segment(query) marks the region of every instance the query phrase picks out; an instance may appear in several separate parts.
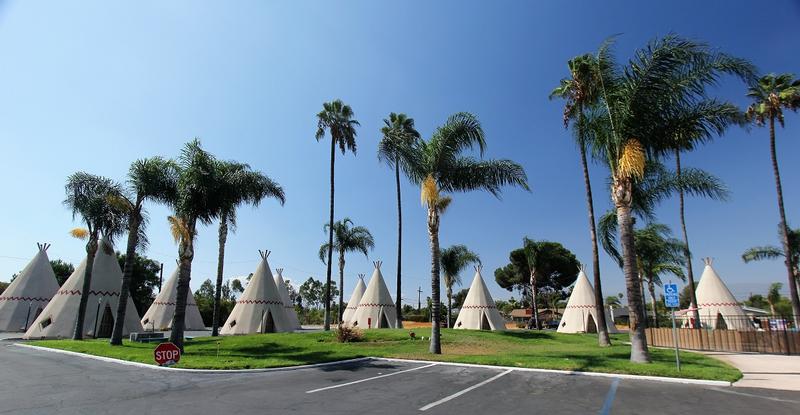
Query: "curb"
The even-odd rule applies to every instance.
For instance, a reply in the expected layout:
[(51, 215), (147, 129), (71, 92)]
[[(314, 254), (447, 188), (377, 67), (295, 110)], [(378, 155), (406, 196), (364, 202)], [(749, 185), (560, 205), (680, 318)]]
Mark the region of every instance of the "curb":
[(92, 355), (83, 353), (18, 343), (12, 343), (12, 345), (27, 348), (50, 352), (63, 354), (101, 361), (143, 368), (188, 373), (216, 374), (257, 373), (288, 371), (355, 363), (372, 360), (372, 358), (366, 357), (313, 364), (303, 365), (268, 368), (244, 369), (203, 369), (177, 368), (148, 364), (101, 356)]
[(640, 375), (574, 371), (548, 369), (526, 368), (450, 362), (376, 357), (366, 357), (306, 365), (255, 369), (198, 369), (176, 368), (160, 366), (76, 352), (12, 342), (12, 345), (44, 351), (63, 354), (101, 361), (137, 367), (159, 370), (189, 373), (216, 374), (259, 373), (289, 371), (323, 367), (370, 361), (379, 361), (413, 363), (427, 364), (434, 363), (438, 365), (479, 368), (499, 370), (509, 370), (524, 372), (555, 374), (573, 376), (599, 377), (663, 382), (668, 383), (690, 384), (710, 386), (721, 386), (728, 387), (732, 386), (732, 382), (722, 381), (691, 379)]

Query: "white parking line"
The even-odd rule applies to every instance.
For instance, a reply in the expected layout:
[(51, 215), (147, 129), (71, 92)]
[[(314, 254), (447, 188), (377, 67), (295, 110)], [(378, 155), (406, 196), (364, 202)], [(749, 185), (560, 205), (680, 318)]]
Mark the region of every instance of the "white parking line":
[(359, 380), (336, 385), (320, 388), (312, 390), (306, 391), (308, 394), (341, 387), (347, 386), (364, 382), (396, 375), (426, 368), (431, 367), (437, 365), (434, 363), (430, 364), (400, 371), (376, 376)]
[(424, 406), (418, 409), (421, 411), (425, 411), (441, 404), (447, 402), (471, 391), (495, 380), (512, 372), (513, 370), (509, 369), (477, 384), (476, 384), (456, 393)]

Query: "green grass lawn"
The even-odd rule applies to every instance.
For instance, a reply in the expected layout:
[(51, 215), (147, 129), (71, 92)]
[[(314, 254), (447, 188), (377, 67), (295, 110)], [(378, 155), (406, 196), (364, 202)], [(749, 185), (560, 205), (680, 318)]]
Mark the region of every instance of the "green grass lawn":
[[(720, 361), (697, 353), (681, 352), (682, 370), (679, 374), (675, 368), (673, 350), (650, 349), (653, 362), (649, 364), (634, 364), (629, 362), (629, 346), (621, 343), (627, 340), (627, 335), (613, 335), (614, 347), (598, 348), (595, 335), (571, 335), (548, 332), (515, 331), (497, 332), (442, 329), (443, 355), (432, 355), (427, 352), (429, 342), (410, 338), (408, 330), (365, 330), (363, 341), (352, 343), (338, 343), (332, 333), (319, 332), (307, 333), (290, 333), (196, 338), (186, 342), (184, 354), (176, 367), (185, 368), (220, 369), (264, 368), (308, 364), (371, 356), (497, 365), (516, 367), (554, 369), (735, 381), (743, 376), (738, 370)], [(153, 344), (131, 343), (126, 341), (122, 347), (111, 347), (106, 340), (45, 340), (30, 342), (35, 345), (153, 364)], [(430, 329), (414, 329), (417, 336), (430, 336)]]

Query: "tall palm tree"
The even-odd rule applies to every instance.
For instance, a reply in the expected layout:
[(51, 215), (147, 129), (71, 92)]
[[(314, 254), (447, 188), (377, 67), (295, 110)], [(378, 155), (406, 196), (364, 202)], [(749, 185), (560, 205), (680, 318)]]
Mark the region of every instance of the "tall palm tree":
[(647, 281), (648, 287), (652, 302), (652, 309), (653, 327), (658, 327), (657, 301), (654, 287), (662, 285), (661, 275), (669, 273), (685, 281), (686, 277), (682, 268), (685, 264), (683, 242), (671, 236), (671, 231), (667, 225), (652, 223), (645, 227), (634, 231), (634, 242), (636, 247), (638, 271), (642, 279)]
[(611, 172), (611, 195), (620, 230), (624, 274), (629, 305), (632, 362), (650, 362), (644, 327), (644, 317), (640, 309), (643, 301), (637, 272), (633, 228), (634, 185), (643, 179), (647, 160), (653, 159), (672, 146), (675, 135), (675, 121), (685, 108), (707, 97), (706, 89), (717, 81), (721, 67), (751, 68), (746, 61), (711, 51), (706, 45), (674, 36), (668, 36), (649, 43), (646, 47), (636, 51), (634, 56), (623, 69), (617, 65), (611, 52), (611, 41), (604, 42), (598, 53), (597, 58), (602, 101), (607, 113), (608, 133), (596, 149)]
[(148, 243), (144, 232), (147, 224), (144, 209), (144, 201), (152, 201), (166, 203), (173, 203), (177, 187), (177, 170), (174, 162), (160, 157), (153, 157), (134, 161), (130, 167), (128, 175), (129, 190), (134, 194), (132, 199), (124, 199), (129, 210), (128, 219), (128, 237), (125, 260), (116, 317), (110, 343), (112, 345), (122, 345), (122, 338), (129, 294), (129, 287), (133, 274), (137, 247)]
[[(330, 173), (330, 188), (329, 245), (333, 246), (334, 202), (334, 192), (335, 152), (337, 144), (343, 155), (348, 149), (356, 154), (356, 127), (361, 125), (354, 118), (354, 113), (350, 107), (338, 99), (324, 104), (323, 109), (317, 114), (318, 122), (317, 131), (315, 137), (317, 141), (323, 139), (327, 130), (331, 138)], [(326, 276), (324, 331), (330, 331), (331, 273), (332, 249), (328, 253)]]
[[(677, 190), (679, 203), (679, 213), (683, 242), (683, 254), (689, 288), (690, 306), (693, 311), (694, 328), (700, 329), (700, 319), (695, 290), (695, 283), (691, 258), (689, 240), (685, 217), (685, 194), (693, 195), (691, 191), (681, 184), (683, 176), (683, 170), (681, 162), (681, 152), (694, 150), (699, 144), (710, 140), (715, 136), (721, 136), (730, 125), (742, 125), (744, 121), (743, 115), (736, 105), (711, 99), (700, 101), (694, 104), (683, 108), (684, 112), (675, 117), (675, 134), (671, 150), (674, 156), (676, 180), (678, 184)], [(727, 195), (718, 193), (702, 194), (710, 199), (724, 200)], [(744, 69), (739, 75), (747, 81), (748, 72)]]
[(79, 216), (87, 228), (76, 228), (71, 231), (72, 236), (81, 239), (88, 239), (86, 247), (86, 264), (78, 311), (76, 318), (73, 340), (83, 340), (84, 322), (91, 283), (94, 261), (98, 248), (98, 243), (101, 236), (112, 242), (115, 236), (122, 232), (127, 221), (128, 209), (122, 202), (123, 194), (122, 186), (111, 179), (83, 172), (78, 172), (69, 176), (65, 185), (66, 197), (63, 203), (72, 210), (73, 219)]
[(185, 315), (191, 275), (191, 269), (194, 256), (194, 243), (196, 236), (198, 223), (207, 225), (219, 217), (226, 200), (220, 189), (220, 175), (215, 157), (202, 148), (197, 138), (184, 146), (178, 160), (178, 184), (174, 207), (175, 214), (168, 218), (171, 228), (172, 235), (178, 245), (179, 271), (175, 311), (169, 340), (183, 350)]
[(769, 74), (762, 77), (749, 90), (747, 96), (753, 100), (753, 104), (748, 107), (746, 115), (759, 126), (769, 124), (770, 154), (775, 181), (780, 221), (781, 241), (784, 254), (784, 262), (787, 270), (790, 295), (794, 318), (800, 318), (800, 299), (798, 295), (797, 284), (794, 277), (791, 249), (789, 238), (789, 227), (786, 219), (781, 180), (777, 158), (775, 135), (775, 120), (779, 122), (782, 128), (784, 124), (783, 108), (795, 111), (800, 107), (800, 79), (795, 79), (793, 74), (786, 73), (781, 75)]
[(598, 103), (600, 86), (596, 58), (590, 54), (585, 54), (567, 61), (571, 77), (560, 80), (560, 85), (551, 92), (550, 98), (559, 97), (566, 100), (563, 119), (565, 127), (569, 126), (570, 119), (575, 122), (575, 137), (579, 150), (584, 182), (588, 214), (590, 235), (592, 247), (592, 264), (595, 295), (595, 313), (598, 317), (597, 325), (598, 341), (599, 346), (611, 346), (603, 304), (602, 283), (600, 275), (599, 254), (591, 184), (587, 160), (587, 141), (590, 137), (585, 128), (585, 107), (594, 106)]
[(401, 149), (401, 157), (409, 168), (407, 173), (412, 181), (421, 186), (421, 199), (427, 210), (427, 225), (431, 250), (431, 264), (432, 330), (430, 348), (430, 353), (441, 354), (440, 327), (440, 262), (439, 229), (442, 203), (449, 203), (449, 197), (443, 196), (439, 192), (464, 192), (474, 190), (485, 190), (497, 197), (500, 193), (502, 185), (515, 185), (529, 190), (526, 174), (520, 165), (510, 160), (480, 160), (463, 154), (464, 151), (477, 147), (482, 156), (486, 145), (483, 131), (477, 118), (470, 113), (457, 113), (450, 116), (445, 124), (439, 127), (428, 141), (422, 140), (412, 147)]
[(402, 241), (402, 214), (400, 180), (400, 170), (403, 159), (398, 148), (411, 146), (420, 138), (420, 134), (415, 128), (413, 119), (402, 113), (390, 113), (389, 118), (384, 120), (384, 125), (381, 129), (382, 137), (378, 146), (378, 158), (395, 169), (395, 176), (397, 199), (398, 221), (397, 264), (396, 281), (396, 293), (397, 327), (402, 328), (402, 292), (401, 287)]
[[(342, 324), (342, 316), (344, 311), (343, 304), (344, 280), (345, 256), (346, 252), (360, 252), (368, 257), (368, 251), (374, 249), (374, 241), (373, 237), (367, 228), (362, 226), (352, 226), (354, 222), (349, 218), (345, 218), (334, 223), (332, 228), (334, 236), (333, 244), (325, 243), (320, 247), (318, 254), (321, 261), (326, 264), (326, 257), (330, 260), (332, 251), (337, 251), (339, 255), (339, 280), (338, 323)], [(329, 232), (330, 224), (325, 224), (323, 230)]]
[(218, 244), (219, 242), (216, 287), (213, 307), (212, 328), (212, 336), (217, 336), (219, 329), (220, 308), (224, 266), (225, 247), (229, 230), (235, 233), (236, 225), (236, 211), (239, 206), (246, 203), (257, 207), (263, 199), (269, 197), (277, 199), (282, 206), (285, 202), (285, 194), (283, 188), (269, 177), (260, 172), (251, 170), (249, 165), (231, 161), (218, 161), (217, 166), (220, 182), (218, 191), (224, 200), (219, 217)]
[[(742, 255), (742, 259), (746, 264), (752, 261), (769, 260), (779, 259), (784, 257), (784, 252), (780, 247), (770, 246), (758, 246), (747, 249)], [(789, 244), (792, 257), (793, 273), (795, 279), (800, 285), (800, 228), (789, 231)]]
[(766, 298), (768, 303), (770, 307), (770, 311), (773, 316), (777, 314), (776, 312), (775, 305), (779, 302), (781, 298), (780, 291), (782, 288), (782, 283), (772, 283), (769, 287), (768, 292)]
[(471, 251), (464, 245), (455, 245), (441, 250), (441, 269), (444, 275), (444, 284), (446, 288), (447, 303), (447, 326), (449, 329), (451, 324), (452, 304), (452, 289), (455, 284), (461, 285), (461, 279), (459, 274), (471, 263), (481, 264), (480, 259), (478, 255)]

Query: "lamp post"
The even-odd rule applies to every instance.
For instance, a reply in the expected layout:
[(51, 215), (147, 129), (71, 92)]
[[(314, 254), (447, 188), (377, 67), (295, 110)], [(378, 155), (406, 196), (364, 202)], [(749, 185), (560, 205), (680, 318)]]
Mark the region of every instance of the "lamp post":
[(99, 314), (100, 307), (103, 301), (103, 297), (98, 298), (98, 303), (97, 308), (93, 335), (94, 333), (94, 338), (97, 339), (98, 337), (97, 328), (98, 324)]

